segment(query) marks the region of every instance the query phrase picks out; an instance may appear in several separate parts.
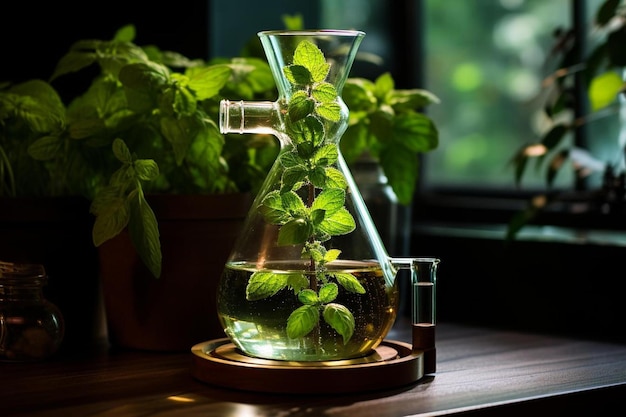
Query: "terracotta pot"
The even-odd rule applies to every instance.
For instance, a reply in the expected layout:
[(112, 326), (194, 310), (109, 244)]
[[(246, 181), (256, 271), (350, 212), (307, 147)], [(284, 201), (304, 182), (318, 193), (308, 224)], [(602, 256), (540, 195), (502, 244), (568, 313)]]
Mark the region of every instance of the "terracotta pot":
[(159, 226), (163, 258), (161, 278), (154, 278), (137, 255), (127, 231), (101, 245), (99, 251), (101, 266), (101, 275), (110, 343), (114, 347), (161, 351), (188, 351), (194, 344), (225, 336), (217, 318), (216, 303), (216, 290), (224, 265), (252, 202), (252, 197), (247, 194), (229, 194), (225, 195), (173, 195), (149, 196), (148, 200), (155, 213)]
[(58, 306), (64, 318), (65, 324), (65, 334), (60, 350), (65, 351), (83, 350), (100, 343), (106, 343), (106, 332), (98, 276), (98, 260), (97, 251), (92, 242), (91, 233), (94, 218), (89, 212), (89, 201), (79, 197), (47, 197), (27, 198), (0, 198), (0, 260), (22, 263), (34, 263), (43, 265), (48, 275), (48, 279), (44, 291), (45, 297)]

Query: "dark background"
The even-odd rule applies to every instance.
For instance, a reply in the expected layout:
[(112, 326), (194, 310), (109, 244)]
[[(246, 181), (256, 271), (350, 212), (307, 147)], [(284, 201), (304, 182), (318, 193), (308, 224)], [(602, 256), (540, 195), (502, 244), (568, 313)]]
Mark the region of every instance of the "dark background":
[(34, 78), (47, 79), (52, 73), (57, 62), (75, 41), (83, 39), (111, 39), (119, 28), (130, 23), (135, 24), (137, 35), (134, 42), (140, 45), (154, 44), (165, 50), (173, 50), (193, 58), (207, 58), (209, 53), (208, 15), (209, 1), (170, 2), (164, 8), (153, 2), (143, 4), (131, 1), (109, 0), (105, 2), (74, 2), (71, 6), (63, 2), (53, 2), (5, 1), (0, 8), (0, 81), (11, 81), (18, 82)]

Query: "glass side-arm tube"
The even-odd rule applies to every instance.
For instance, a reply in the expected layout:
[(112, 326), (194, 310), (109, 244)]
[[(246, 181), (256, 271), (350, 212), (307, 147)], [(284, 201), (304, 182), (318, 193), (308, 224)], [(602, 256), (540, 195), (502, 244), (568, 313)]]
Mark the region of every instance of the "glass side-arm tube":
[(220, 105), (219, 118), (220, 132), (223, 134), (231, 133), (268, 134), (276, 134), (281, 128), (280, 112), (276, 102), (264, 101), (239, 101), (221, 100)]
[(424, 356), (424, 373), (427, 374), (436, 372), (436, 349), (435, 345), (436, 311), (436, 282), (437, 268), (440, 261), (435, 258), (416, 258), (412, 260), (411, 271), (412, 297), (412, 345), (413, 351), (422, 351)]

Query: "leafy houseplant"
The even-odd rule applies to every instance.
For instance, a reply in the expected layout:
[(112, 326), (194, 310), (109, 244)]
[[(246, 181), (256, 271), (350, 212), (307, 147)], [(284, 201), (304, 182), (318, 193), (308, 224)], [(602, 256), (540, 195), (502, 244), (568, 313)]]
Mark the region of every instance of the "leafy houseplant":
[[(276, 148), (272, 141), (257, 137), (243, 147), (241, 137), (226, 141), (216, 126), (218, 92), (225, 91), (244, 98), (261, 97), (275, 90), (266, 62), (253, 58), (237, 58), (225, 63), (214, 64), (190, 60), (176, 53), (164, 52), (153, 46), (142, 48), (132, 43), (135, 34), (133, 25), (119, 29), (112, 41), (84, 40), (76, 42), (58, 64), (49, 82), (34, 80), (4, 88), (0, 93), (0, 171), (3, 196), (82, 195), (92, 200), (91, 210), (96, 217), (93, 232), (94, 245), (99, 245), (116, 235), (127, 226), (135, 248), (154, 276), (161, 276), (161, 251), (157, 221), (145, 197), (146, 193), (199, 194), (218, 194), (253, 190), (274, 158)], [(51, 84), (57, 80), (91, 68), (95, 64), (100, 71), (84, 93), (70, 99), (66, 107), (60, 94)]]
[[(135, 28), (130, 24), (118, 30), (112, 40), (83, 40), (76, 42), (60, 60), (49, 82), (38, 79), (15, 85), (5, 82), (0, 90), (0, 197), (79, 195), (91, 200), (91, 211), (96, 217), (93, 232), (94, 245), (99, 245), (127, 229), (137, 252), (154, 276), (160, 277), (162, 259), (158, 225), (146, 194), (216, 194), (256, 190), (277, 154), (277, 145), (269, 136), (220, 135), (216, 122), (219, 98), (266, 99), (275, 96), (275, 85), (266, 61), (250, 56), (205, 61), (189, 59), (177, 53), (134, 44)], [(415, 154), (436, 147), (436, 130), (431, 121), (417, 110), (437, 99), (422, 90), (395, 90), (391, 76), (385, 74), (375, 82), (353, 79), (345, 92), (348, 105), (354, 107), (350, 144), (345, 148), (347, 161), (366, 150), (379, 157), (392, 186), (405, 203), (409, 201), (417, 173)], [(85, 81), (81, 77), (95, 68), (97, 73), (77, 95), (68, 97), (54, 87), (55, 83), (77, 81), (74, 86), (80, 88)]]
[[(539, 168), (545, 168), (546, 183), (551, 189), (558, 172), (570, 161), (574, 164), (580, 177), (584, 177), (598, 165), (594, 157), (586, 150), (565, 143), (565, 136), (600, 118), (619, 114), (621, 104), (618, 99), (626, 89), (623, 70), (626, 65), (626, 54), (623, 46), (626, 41), (626, 9), (620, 0), (605, 0), (595, 13), (595, 30), (603, 36), (590, 53), (580, 58), (578, 54), (582, 49), (582, 41), (571, 31), (558, 30), (553, 52), (561, 57), (556, 70), (543, 82), (547, 87), (544, 93), (547, 99), (544, 105), (545, 116), (550, 122), (550, 126), (537, 143), (526, 144), (514, 154), (515, 181), (519, 185), (530, 162), (534, 160)], [(615, 161), (600, 164), (604, 169), (604, 183), (602, 189), (581, 197), (596, 208), (600, 207), (602, 211), (623, 215), (626, 171), (624, 167), (624, 156), (626, 149), (623, 143), (618, 143)], [(553, 191), (543, 195), (533, 197), (528, 208), (516, 214), (509, 223), (507, 238), (513, 239), (522, 227), (556, 203), (580, 199), (580, 192), (573, 196)], [(580, 103), (574, 99), (572, 92), (576, 87), (576, 83), (586, 87), (588, 102)]]

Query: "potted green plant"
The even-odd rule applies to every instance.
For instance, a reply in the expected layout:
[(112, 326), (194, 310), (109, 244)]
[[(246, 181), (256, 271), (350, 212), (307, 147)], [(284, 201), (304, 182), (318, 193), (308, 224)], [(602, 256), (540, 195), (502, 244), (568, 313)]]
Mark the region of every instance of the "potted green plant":
[[(226, 223), (222, 217), (215, 223), (196, 228), (200, 208), (188, 198), (201, 195), (213, 198), (204, 202), (206, 210), (222, 206), (231, 216), (236, 208), (245, 215), (250, 198), (243, 203), (227, 203), (228, 197), (253, 194), (274, 161), (278, 148), (274, 138), (264, 135), (222, 135), (217, 127), (218, 107), (221, 97), (248, 99), (269, 99), (275, 97), (275, 86), (267, 61), (251, 56), (206, 61), (189, 59), (177, 53), (134, 44), (135, 30), (131, 24), (118, 30), (112, 40), (80, 40), (61, 58), (50, 80), (33, 80), (17, 85), (5, 84), (0, 91), (0, 195), (4, 197), (77, 195), (85, 197), (95, 218), (92, 231), (93, 243), (100, 248), (100, 271), (102, 275), (129, 275), (130, 279), (142, 274), (143, 285), (161, 286), (163, 266), (168, 260), (162, 253), (163, 246), (189, 246), (164, 243), (166, 229), (206, 256), (212, 248), (228, 253), (229, 241), (199, 242), (182, 233), (201, 228), (207, 239), (219, 239), (217, 230)], [(376, 155), (384, 155), (390, 136), (364, 135), (364, 129), (376, 117), (399, 132), (412, 129), (403, 113), (418, 114), (418, 107), (426, 103), (410, 91), (395, 90), (390, 75), (385, 75), (374, 83), (354, 79), (353, 105), (360, 109), (354, 121), (359, 152), (370, 148)], [(175, 205), (192, 211), (187, 228), (172, 225), (169, 218), (160, 218), (159, 211), (169, 214), (162, 197), (174, 195), (181, 197)], [(427, 117), (418, 115), (425, 125), (413, 124), (416, 137), (408, 148), (415, 154), (426, 149), (415, 145), (424, 134), (430, 150), (436, 143), (436, 130)], [(73, 79), (86, 85), (76, 96), (66, 97), (54, 85), (61, 80), (66, 85)], [(149, 289), (141, 294), (145, 304), (158, 293), (166, 299), (177, 298), (167, 289)], [(415, 179), (411, 169), (404, 176), (398, 171), (390, 176), (391, 182), (405, 185)], [(120, 295), (121, 289), (109, 291), (110, 304), (127, 303)], [(188, 269), (177, 275), (199, 275), (196, 269)], [(104, 262), (114, 253), (122, 256), (114, 262)], [(85, 82), (84, 75), (95, 69), (97, 74)], [(180, 339), (181, 347), (187, 348), (190, 342)], [(133, 252), (139, 255), (141, 266), (134, 259)], [(121, 312), (118, 321), (129, 321)], [(134, 291), (133, 282), (124, 285)], [(431, 97), (421, 92), (417, 96)]]
[[(623, 165), (624, 147), (616, 141), (616, 158), (606, 162), (599, 162), (588, 151), (566, 141), (566, 135), (575, 131), (601, 118), (618, 116), (623, 105), (618, 99), (625, 92), (624, 69), (626, 62), (626, 50), (623, 46), (626, 39), (625, 10), (620, 0), (605, 0), (595, 12), (593, 32), (591, 38), (581, 39), (573, 31), (560, 29), (555, 31), (556, 37), (550, 58), (558, 58), (556, 68), (545, 80), (542, 95), (547, 99), (543, 102), (544, 116), (551, 124), (537, 142), (526, 144), (513, 155), (515, 182), (520, 185), (524, 175), (532, 161), (538, 169), (544, 170), (548, 192), (533, 197), (525, 210), (519, 212), (511, 219), (507, 231), (507, 239), (513, 239), (524, 226), (542, 216), (554, 219), (564, 213), (559, 207), (568, 207), (572, 202), (577, 204), (583, 217), (605, 218), (624, 215), (625, 211), (624, 190), (626, 172)], [(602, 188), (587, 192), (560, 192), (553, 189), (555, 178), (563, 168), (569, 166), (567, 162), (574, 163), (577, 175), (581, 178), (593, 171), (600, 165), (604, 167)], [(587, 91), (587, 100), (582, 103), (574, 100), (571, 93), (578, 83)], [(596, 42), (588, 53), (581, 54), (583, 44), (590, 40)], [(582, 212), (579, 207), (587, 207)]]

